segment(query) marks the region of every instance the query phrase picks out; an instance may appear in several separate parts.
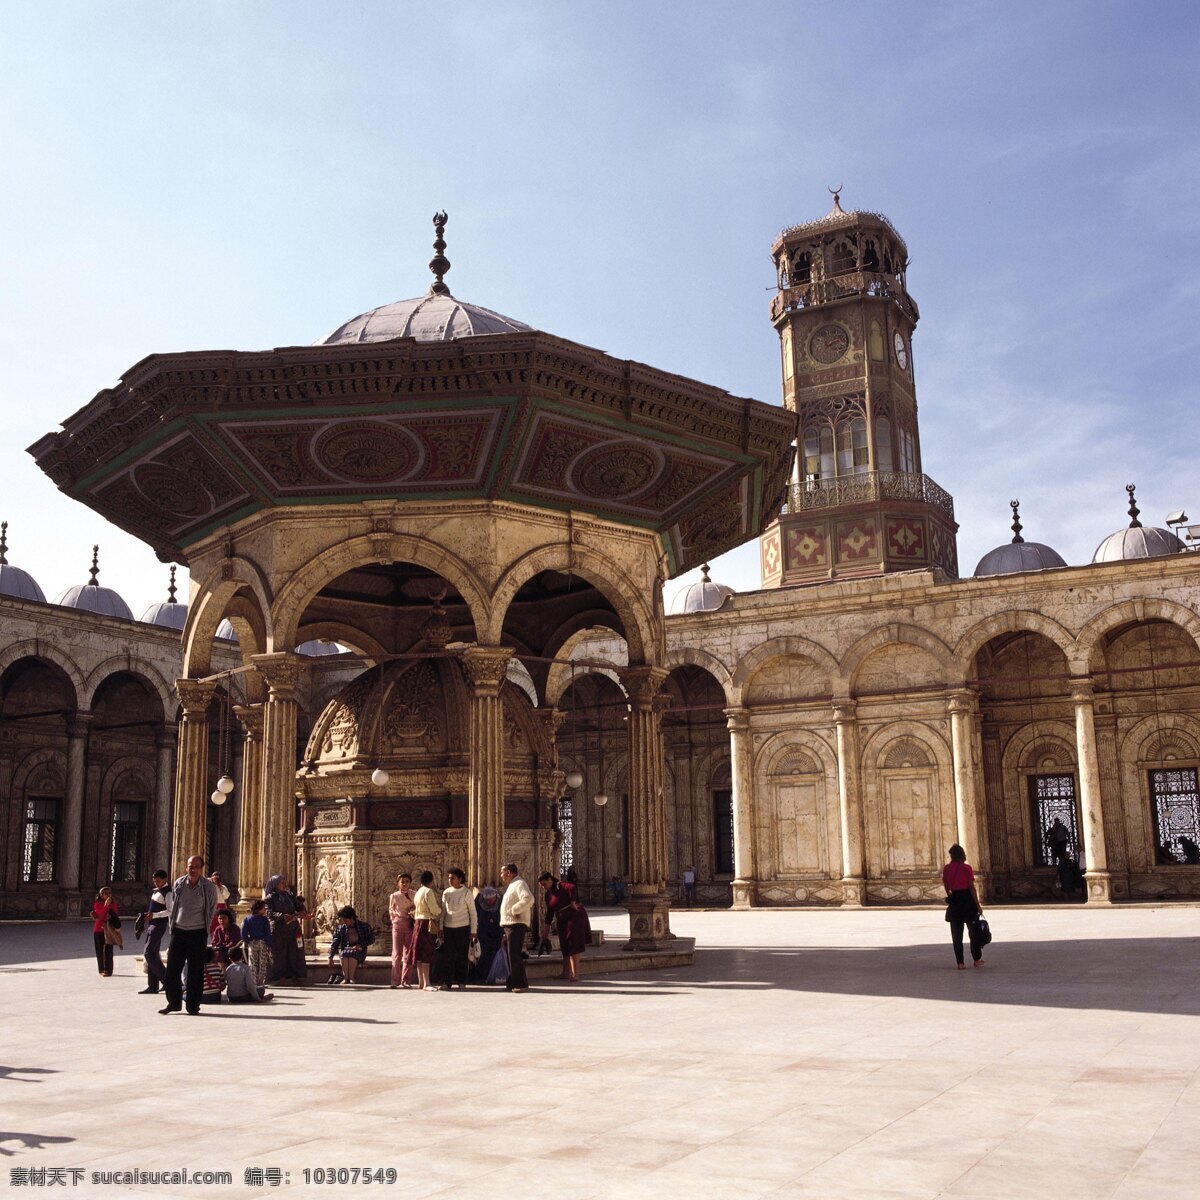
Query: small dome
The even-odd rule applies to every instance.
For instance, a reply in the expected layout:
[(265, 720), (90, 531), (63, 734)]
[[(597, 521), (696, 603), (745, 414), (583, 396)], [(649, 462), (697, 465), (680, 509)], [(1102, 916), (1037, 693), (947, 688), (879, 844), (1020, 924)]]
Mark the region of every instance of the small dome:
[(1116, 531), (1102, 541), (1093, 555), (1092, 562), (1097, 563), (1149, 558), (1175, 554), (1186, 550), (1184, 543), (1173, 533), (1165, 529), (1154, 527), (1144, 527), (1139, 520), (1140, 511), (1135, 501), (1135, 484), (1128, 484), (1125, 489), (1129, 498), (1129, 510), (1130, 522), (1127, 528)]
[(132, 613), (125, 601), (115, 590), (98, 585), (98, 546), (94, 546), (90, 582), (85, 585), (76, 585), (67, 589), (56, 598), (55, 604), (101, 615), (133, 621)]
[(218, 639), (237, 643), (238, 639), (235, 631), (231, 623), (228, 619), (223, 619), (218, 626), (214, 636)]
[(1186, 550), (1185, 544), (1173, 533), (1163, 528), (1138, 526), (1116, 531), (1102, 541), (1093, 555), (1092, 562), (1096, 563), (1155, 557), (1174, 554)]
[(7, 535), (8, 521), (0, 523), (0, 595), (21, 599), (45, 603), (45, 596), (38, 584), (28, 572), (7, 563)]
[(146, 610), (140, 619), (142, 622), (182, 631), (186, 623), (188, 609), (188, 605), (176, 602), (163, 601), (152, 605)]
[(187, 621), (188, 605), (176, 602), (176, 567), (173, 563), (170, 569), (169, 583), (167, 600), (150, 606), (141, 617), (142, 622), (182, 631)]
[(121, 596), (112, 589), (91, 584), (74, 586), (67, 589), (56, 598), (55, 604), (101, 615), (133, 620), (132, 612)]
[(309, 640), (297, 646), (295, 652), (298, 654), (313, 657), (321, 656), (336, 655), (342, 652), (342, 648), (338, 643), (324, 640)]
[(530, 331), (531, 327), (488, 309), (456, 299), (451, 295), (430, 292), (423, 297), (400, 301), (374, 309), (353, 318), (319, 341), (318, 346), (382, 342), (407, 337), (422, 341), (449, 341), (464, 337)]
[(702, 567), (702, 580), (693, 583), (676, 594), (671, 605), (671, 613), (675, 615), (718, 610), (727, 598), (735, 593), (733, 588), (723, 584), (712, 582), (709, 577), (709, 566), (706, 562)]
[(974, 571), (974, 577), (994, 576), (1038, 571), (1067, 566), (1065, 560), (1051, 547), (1036, 542), (1020, 542), (999, 546), (983, 556)]

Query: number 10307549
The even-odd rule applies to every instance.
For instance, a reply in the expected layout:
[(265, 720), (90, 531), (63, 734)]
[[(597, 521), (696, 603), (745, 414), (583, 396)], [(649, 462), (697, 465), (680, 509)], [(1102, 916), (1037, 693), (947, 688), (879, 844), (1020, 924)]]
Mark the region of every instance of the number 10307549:
[(398, 1174), (396, 1168), (326, 1167), (324, 1168), (305, 1168), (302, 1173), (305, 1183), (321, 1185), (348, 1184), (380, 1184), (393, 1185), (397, 1182)]

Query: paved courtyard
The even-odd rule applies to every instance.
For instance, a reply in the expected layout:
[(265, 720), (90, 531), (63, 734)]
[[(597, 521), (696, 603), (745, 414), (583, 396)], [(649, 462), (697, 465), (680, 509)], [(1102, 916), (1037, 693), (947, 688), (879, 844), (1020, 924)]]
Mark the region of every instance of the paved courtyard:
[[(0, 1190), (14, 1190), (14, 1168), (83, 1168), (84, 1183), (51, 1194), (175, 1196), (182, 1188), (91, 1184), (92, 1171), (180, 1170), (232, 1172), (232, 1184), (189, 1186), (190, 1196), (322, 1196), (360, 1194), (362, 1186), (304, 1184), (305, 1169), (395, 1168), (396, 1183), (372, 1184), (365, 1193), (467, 1199), (505, 1195), (588, 1197), (967, 1197), (1156, 1200), (1200, 1192), (1200, 908), (991, 909), (995, 942), (984, 969), (955, 972), (945, 925), (935, 911), (681, 913), (674, 928), (699, 940), (695, 967), (542, 987), (522, 996), (477, 990), (447, 995), (374, 989), (292, 989), (263, 1010), (223, 1007), (200, 1018), (157, 1016), (155, 998), (138, 996), (132, 953), (120, 954), (114, 979), (100, 979), (93, 968), (89, 926), (0, 926), (0, 1172)], [(284, 1184), (245, 1185), (246, 1168), (279, 1169)], [(616, 913), (599, 913), (595, 923), (615, 935), (624, 925)]]

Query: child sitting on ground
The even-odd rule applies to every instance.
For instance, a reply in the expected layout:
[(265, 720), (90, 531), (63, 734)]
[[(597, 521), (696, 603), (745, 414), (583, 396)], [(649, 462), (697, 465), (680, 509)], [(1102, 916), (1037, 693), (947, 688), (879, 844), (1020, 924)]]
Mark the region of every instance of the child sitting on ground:
[(206, 953), (206, 959), (203, 977), (203, 990), (201, 1002), (207, 1004), (220, 1003), (222, 993), (226, 985), (225, 974), (215, 949), (210, 946)]
[(272, 1001), (273, 995), (258, 986), (250, 969), (244, 961), (244, 955), (241, 947), (235, 946), (229, 950), (230, 963), (224, 972), (228, 997), (231, 1004), (237, 1004)]

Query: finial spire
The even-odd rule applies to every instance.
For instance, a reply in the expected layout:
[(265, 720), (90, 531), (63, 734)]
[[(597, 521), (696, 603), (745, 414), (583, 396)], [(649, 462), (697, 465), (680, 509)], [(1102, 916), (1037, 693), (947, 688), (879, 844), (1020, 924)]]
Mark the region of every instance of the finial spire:
[(1141, 528), (1142, 524), (1138, 518), (1140, 510), (1136, 504), (1135, 497), (1135, 485), (1131, 483), (1125, 486), (1129, 497), (1129, 514), (1131, 518), (1129, 528)]
[(840, 213), (844, 211), (841, 207), (840, 202), (840, 193), (844, 185), (840, 184), (835, 188), (830, 188), (826, 189), (833, 195), (833, 206), (830, 212), (836, 212)]
[(1014, 499), (1010, 501), (1010, 505), (1013, 515), (1013, 519), (1011, 527), (1013, 531), (1012, 543), (1015, 544), (1023, 543), (1024, 539), (1021, 535), (1022, 527), (1019, 517), (1019, 499)]
[(170, 565), (168, 595), (168, 603), (172, 605), (176, 604), (176, 595), (177, 591), (176, 582), (176, 564)]
[(702, 572), (702, 582), (710, 582), (709, 576), (710, 570), (710, 566), (708, 562), (703, 563), (701, 568)]
[(93, 556), (91, 570), (91, 576), (88, 586), (98, 586), (98, 544), (93, 546)]
[(8, 522), (4, 521), (0, 523), (0, 565), (7, 565), (7, 536)]
[(442, 278), (449, 270), (451, 266), (450, 260), (445, 256), (446, 243), (444, 239), (444, 230), (449, 218), (444, 210), (434, 214), (433, 220), (436, 236), (433, 245), (435, 253), (428, 266), (435, 276), (435, 281), (430, 288), (430, 294), (449, 295), (449, 289)]

